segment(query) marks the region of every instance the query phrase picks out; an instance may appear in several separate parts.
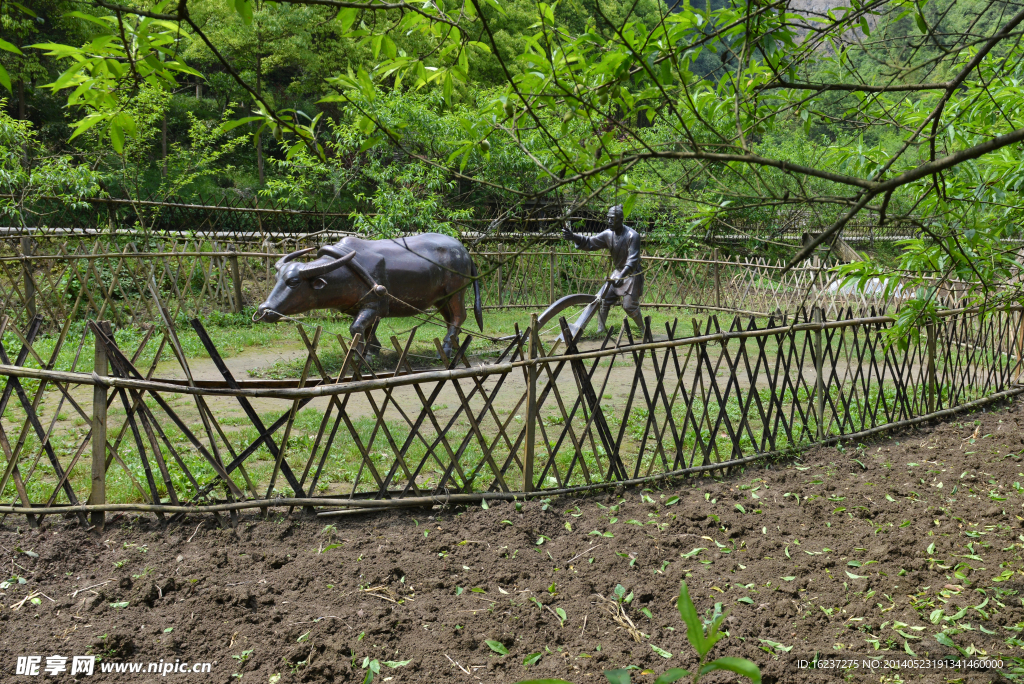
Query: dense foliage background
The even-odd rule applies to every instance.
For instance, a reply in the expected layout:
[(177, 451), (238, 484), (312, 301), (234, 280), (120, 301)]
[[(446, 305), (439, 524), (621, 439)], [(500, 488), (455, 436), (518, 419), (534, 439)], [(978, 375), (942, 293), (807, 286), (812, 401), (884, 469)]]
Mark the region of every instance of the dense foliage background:
[(377, 237), (418, 230), (452, 231), (452, 221), (520, 215), (543, 206), (552, 217), (622, 201), (630, 217), (681, 254), (696, 247), (711, 221), (741, 231), (746, 224), (770, 225), (796, 215), (821, 237), (805, 249), (758, 244), (799, 261), (854, 222), (905, 226), (909, 238), (896, 253), (841, 267), (862, 285), (874, 277), (918, 286), (917, 302), (905, 315), (927, 313), (943, 280), (972, 281), (979, 302), (1016, 301), (1021, 174), (1021, 25), (1024, 15), (1011, 3), (993, 0), (706, 2), (568, 0), (552, 4), (530, 0), (452, 0), (419, 4), (337, 0), (193, 0), (119, 3), (104, 0), (43, 0), (1, 4), (0, 81), (10, 92), (0, 124), (7, 212), (23, 225), (39, 224), (28, 198), (54, 195), (73, 202), (95, 193), (132, 199), (176, 198), (210, 203), (230, 199), (352, 213), (355, 228)]

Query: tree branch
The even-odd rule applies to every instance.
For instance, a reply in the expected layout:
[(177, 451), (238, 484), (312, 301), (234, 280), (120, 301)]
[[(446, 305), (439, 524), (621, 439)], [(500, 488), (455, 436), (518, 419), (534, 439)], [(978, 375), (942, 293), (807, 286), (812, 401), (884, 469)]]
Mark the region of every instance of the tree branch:
[(914, 92), (930, 90), (945, 90), (950, 87), (951, 82), (909, 84), (900, 84), (884, 86), (876, 86), (852, 83), (820, 84), (793, 82), (780, 79), (758, 87), (757, 90), (789, 89), (796, 90), (806, 90), (820, 92), (834, 91), (876, 93), (893, 92)]

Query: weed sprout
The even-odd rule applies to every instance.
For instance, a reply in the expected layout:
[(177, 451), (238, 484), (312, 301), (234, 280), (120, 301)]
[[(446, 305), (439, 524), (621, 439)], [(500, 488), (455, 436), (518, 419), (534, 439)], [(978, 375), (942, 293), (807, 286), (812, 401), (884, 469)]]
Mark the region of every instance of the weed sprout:
[[(695, 684), (705, 675), (715, 671), (729, 671), (744, 677), (754, 684), (761, 684), (761, 674), (757, 665), (750, 660), (733, 657), (722, 657), (705, 663), (708, 655), (717, 643), (727, 635), (719, 630), (728, 612), (721, 609), (721, 604), (716, 604), (714, 612), (710, 619), (704, 620), (699, 616), (689, 595), (686, 582), (682, 581), (677, 605), (681, 618), (686, 626), (687, 640), (700, 657), (695, 673), (682, 668), (672, 668), (664, 672), (655, 680), (655, 684), (672, 684), (687, 678)], [(610, 684), (631, 684), (631, 672), (629, 668), (604, 671)], [(523, 681), (517, 684), (571, 684), (563, 680), (547, 679)], [(524, 667), (536, 664), (540, 659), (540, 654), (532, 654), (524, 660)], [(618, 585), (615, 594), (620, 602), (630, 600), (625, 595), (625, 589)], [(671, 657), (671, 653), (655, 647), (655, 652), (667, 658)]]

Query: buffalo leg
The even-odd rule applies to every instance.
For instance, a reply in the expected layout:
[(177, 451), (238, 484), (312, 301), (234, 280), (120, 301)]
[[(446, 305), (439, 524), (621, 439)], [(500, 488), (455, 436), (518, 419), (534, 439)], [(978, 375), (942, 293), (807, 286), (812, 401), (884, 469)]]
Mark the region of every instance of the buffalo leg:
[[(354, 337), (358, 332), (360, 335), (360, 340), (358, 351), (366, 356), (373, 353), (375, 339), (370, 341), (368, 345), (366, 341), (368, 332), (374, 332), (375, 324), (378, 319), (376, 310), (372, 309), (364, 309), (359, 312), (350, 326), (350, 334)], [(380, 348), (378, 343), (376, 349)]]
[(458, 348), (458, 335), (464, 322), (467, 318), (467, 314), (462, 293), (460, 293), (447, 301), (440, 309), (441, 314), (447, 324), (447, 332), (443, 344), (443, 348), (446, 355), (450, 358), (454, 349)]
[(377, 356), (380, 352), (381, 344), (377, 336), (377, 330), (381, 321), (381, 317), (377, 316), (369, 328), (368, 351), (370, 356)]

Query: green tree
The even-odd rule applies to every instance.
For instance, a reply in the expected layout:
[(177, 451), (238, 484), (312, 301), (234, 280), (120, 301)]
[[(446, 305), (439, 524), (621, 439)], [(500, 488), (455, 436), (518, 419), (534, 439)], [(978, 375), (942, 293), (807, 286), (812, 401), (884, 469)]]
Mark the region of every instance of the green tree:
[(84, 206), (84, 198), (95, 196), (99, 192), (98, 177), (88, 166), (78, 163), (70, 155), (52, 155), (39, 142), (38, 137), (30, 122), (12, 118), (6, 111), (6, 101), (0, 101), (4, 104), (0, 109), (0, 212), (19, 227), (35, 227), (45, 222), (45, 217), (31, 215), (41, 199), (53, 200), (74, 206)]

